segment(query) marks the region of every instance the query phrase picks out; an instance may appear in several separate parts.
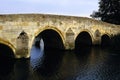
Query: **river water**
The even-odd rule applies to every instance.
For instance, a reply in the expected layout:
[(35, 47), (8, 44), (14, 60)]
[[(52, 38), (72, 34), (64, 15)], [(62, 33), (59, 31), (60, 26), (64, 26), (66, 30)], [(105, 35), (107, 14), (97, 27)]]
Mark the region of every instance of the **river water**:
[(0, 61), (0, 80), (120, 80), (120, 51), (112, 51), (99, 48), (91, 48), (83, 49), (76, 51), (55, 51), (45, 51), (35, 47), (34, 45), (31, 51), (31, 58), (26, 60), (27, 59), (16, 60), (8, 59), (10, 58), (5, 59), (1, 58)]

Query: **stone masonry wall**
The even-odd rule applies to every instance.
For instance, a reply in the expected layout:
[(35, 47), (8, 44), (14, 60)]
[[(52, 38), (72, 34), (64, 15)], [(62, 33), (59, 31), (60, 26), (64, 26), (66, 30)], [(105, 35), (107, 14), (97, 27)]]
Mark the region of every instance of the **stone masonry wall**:
[[(52, 29), (59, 33), (63, 41), (63, 43), (66, 49), (74, 49), (74, 42), (77, 36), (83, 31), (85, 31), (89, 33), (92, 38), (93, 45), (94, 44), (100, 44), (101, 38), (102, 35), (106, 34), (110, 36), (110, 37), (116, 35), (116, 34), (120, 34), (120, 26), (118, 25), (109, 24), (104, 22), (95, 20), (93, 19), (82, 17), (66, 16), (56, 15), (38, 14), (13, 14), (9, 15), (0, 15), (0, 38), (10, 43), (9, 45), (13, 45), (14, 49), (17, 51), (17, 47), (18, 43), (17, 44), (17, 39), (22, 31), (23, 31), (27, 34), (29, 39), (28, 42), (28, 50), (30, 50), (32, 46), (34, 38), (41, 32), (47, 29)], [(29, 53), (23, 56), (24, 57), (29, 57), (30, 55)], [(16, 53), (15, 51), (15, 55), (17, 55), (17, 52)]]

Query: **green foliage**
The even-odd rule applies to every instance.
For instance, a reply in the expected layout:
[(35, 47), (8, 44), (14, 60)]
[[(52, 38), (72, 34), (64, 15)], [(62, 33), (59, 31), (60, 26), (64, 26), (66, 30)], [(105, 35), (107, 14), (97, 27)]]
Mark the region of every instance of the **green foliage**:
[(114, 24), (120, 25), (120, 0), (100, 0), (99, 3), (99, 10), (97, 11), (95, 11), (91, 14), (93, 15), (89, 15), (93, 18), (94, 18), (102, 20), (102, 21)]

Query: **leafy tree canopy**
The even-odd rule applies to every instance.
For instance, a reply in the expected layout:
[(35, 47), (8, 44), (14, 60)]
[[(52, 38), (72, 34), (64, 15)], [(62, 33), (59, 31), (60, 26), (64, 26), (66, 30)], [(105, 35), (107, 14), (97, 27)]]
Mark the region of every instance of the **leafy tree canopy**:
[(93, 18), (94, 18), (102, 20), (102, 21), (114, 24), (120, 25), (120, 0), (100, 0), (99, 3), (99, 10), (97, 11), (95, 11), (91, 14), (93, 15), (89, 15)]

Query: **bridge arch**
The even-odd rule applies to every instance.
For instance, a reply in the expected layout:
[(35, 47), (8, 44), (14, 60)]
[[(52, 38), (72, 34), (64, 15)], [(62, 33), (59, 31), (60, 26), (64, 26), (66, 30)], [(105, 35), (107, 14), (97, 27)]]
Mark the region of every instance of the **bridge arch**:
[(80, 33), (85, 32), (87, 32), (90, 36), (92, 40), (92, 44), (94, 40), (94, 37), (92, 33), (92, 32), (87, 29), (82, 29), (84, 30), (79, 31), (77, 35), (76, 33), (75, 40), (76, 40)]
[(93, 37), (91, 33), (85, 30), (84, 31), (80, 31), (80, 32), (75, 39), (75, 48), (87, 47), (91, 46), (93, 42), (92, 43), (93, 38), (92, 40)]
[[(37, 37), (42, 37), (44, 42), (45, 47), (47, 43), (48, 44), (49, 44), (49, 47), (50, 45), (50, 43), (47, 42), (51, 42), (50, 41), (50, 40), (55, 42), (54, 43), (56, 42), (56, 44), (53, 45), (55, 45), (54, 49), (56, 47), (57, 49), (59, 45), (59, 48), (61, 44), (61, 49), (64, 49), (65, 48), (64, 44), (65, 46), (65, 41), (63, 33), (58, 29), (56, 27), (46, 26), (45, 28), (41, 29), (38, 30), (35, 34), (35, 35), (34, 39)], [(54, 47), (52, 46), (51, 46), (52, 49)], [(48, 39), (49, 41), (47, 41), (47, 37)], [(33, 43), (32, 43), (33, 45), (34, 41), (33, 39)], [(56, 39), (55, 41), (53, 40)], [(47, 36), (44, 36), (45, 35)], [(51, 35), (51, 36), (50, 37), (50, 35)], [(52, 39), (53, 38), (55, 39)]]
[[(15, 55), (16, 51), (15, 53), (16, 49), (10, 42), (5, 40), (1, 38), (0, 39), (0, 45), (4, 45), (5, 46), (10, 49), (11, 49), (12, 53), (13, 53), (13, 57), (15, 57)], [(1, 46), (1, 47), (2, 47), (3, 46)]]

